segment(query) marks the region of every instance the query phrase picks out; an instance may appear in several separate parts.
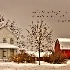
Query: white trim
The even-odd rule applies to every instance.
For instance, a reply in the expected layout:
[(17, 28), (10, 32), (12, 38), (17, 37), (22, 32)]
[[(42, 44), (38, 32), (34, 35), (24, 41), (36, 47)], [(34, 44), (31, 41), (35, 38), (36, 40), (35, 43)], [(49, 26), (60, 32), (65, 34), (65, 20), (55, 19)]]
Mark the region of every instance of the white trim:
[(0, 48), (17, 48), (19, 47), (6, 43), (0, 43)]

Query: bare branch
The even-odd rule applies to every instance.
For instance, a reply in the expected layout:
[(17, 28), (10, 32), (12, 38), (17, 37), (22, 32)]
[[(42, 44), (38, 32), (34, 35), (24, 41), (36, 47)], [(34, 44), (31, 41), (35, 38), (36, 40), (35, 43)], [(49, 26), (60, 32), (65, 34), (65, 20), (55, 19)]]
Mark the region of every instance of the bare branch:
[[(32, 25), (30, 25), (30, 30), (26, 29), (28, 33), (27, 38), (27, 40), (28, 44), (26, 44), (30, 46), (28, 47), (36, 48), (36, 50), (39, 49), (39, 45), (41, 49), (42, 47), (44, 51), (45, 49), (49, 48), (52, 43), (52, 38), (51, 40), (52, 35), (52, 31), (53, 31), (52, 29), (49, 33), (48, 30), (49, 28), (46, 24), (45, 22), (45, 25), (41, 19), (41, 24), (38, 20), (37, 23), (37, 24), (34, 24), (32, 20)], [(38, 23), (39, 23), (40, 24), (38, 24)], [(43, 46), (44, 46), (44, 47), (43, 48)], [(47, 48), (47, 46), (48, 46), (48, 47)]]

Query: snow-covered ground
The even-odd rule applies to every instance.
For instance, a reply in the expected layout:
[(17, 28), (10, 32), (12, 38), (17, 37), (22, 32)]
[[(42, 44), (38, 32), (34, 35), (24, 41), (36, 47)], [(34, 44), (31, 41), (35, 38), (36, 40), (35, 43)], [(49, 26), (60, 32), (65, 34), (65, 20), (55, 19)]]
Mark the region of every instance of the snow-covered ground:
[(41, 65), (38, 65), (38, 61), (36, 64), (26, 63), (21, 63), (17, 64), (19, 63), (9, 62), (0, 62), (0, 70), (70, 70), (70, 60), (66, 63), (68, 64), (52, 64), (41, 62)]

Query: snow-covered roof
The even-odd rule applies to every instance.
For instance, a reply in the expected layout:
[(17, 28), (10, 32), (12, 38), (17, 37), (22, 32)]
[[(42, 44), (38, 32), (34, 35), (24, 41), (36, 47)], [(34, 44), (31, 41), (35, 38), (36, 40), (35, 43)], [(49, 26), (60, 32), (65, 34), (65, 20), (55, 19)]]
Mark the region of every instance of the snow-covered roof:
[(0, 48), (14, 48), (14, 49), (19, 47), (6, 43), (0, 43)]

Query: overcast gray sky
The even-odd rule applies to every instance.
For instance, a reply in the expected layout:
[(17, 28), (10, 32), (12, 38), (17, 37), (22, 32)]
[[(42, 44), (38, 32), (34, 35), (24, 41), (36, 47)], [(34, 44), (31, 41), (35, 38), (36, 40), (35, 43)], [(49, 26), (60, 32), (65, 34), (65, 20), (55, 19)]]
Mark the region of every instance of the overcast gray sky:
[[(70, 18), (70, 0), (0, 0), (0, 13), (4, 15), (6, 19), (14, 20), (15, 19), (18, 26), (19, 24), (19, 28), (20, 26), (23, 30), (24, 36), (26, 31), (24, 30), (29, 26), (27, 25), (31, 24), (32, 20), (34, 21), (42, 19), (47, 23), (48, 26), (49, 24), (50, 29), (54, 30), (53, 31), (53, 34), (55, 39), (58, 38), (70, 38), (70, 20), (69, 22)], [(39, 17), (38, 19), (37, 15), (41, 15), (40, 19)], [(33, 11), (38, 13), (35, 13), (37, 14), (32, 13)], [(41, 11), (45, 11), (45, 13), (42, 13), (43, 12)], [(35, 15), (34, 16), (34, 17), (31, 16)], [(44, 17), (41, 16), (44, 15)], [(42, 12), (40, 13), (38, 12)]]

